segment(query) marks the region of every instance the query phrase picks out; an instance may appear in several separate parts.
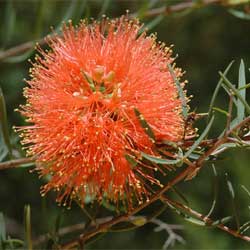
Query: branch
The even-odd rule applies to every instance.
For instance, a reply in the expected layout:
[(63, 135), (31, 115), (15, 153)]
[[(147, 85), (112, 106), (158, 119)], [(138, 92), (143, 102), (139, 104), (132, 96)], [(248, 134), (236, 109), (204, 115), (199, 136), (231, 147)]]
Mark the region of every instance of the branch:
[(250, 122), (250, 116), (248, 116), (234, 127), (229, 130), (226, 131), (224, 135), (215, 142), (212, 147), (203, 154), (196, 162), (189, 166), (190, 168), (190, 172), (187, 176), (186, 180), (189, 180), (196, 176), (196, 175), (202, 166), (203, 163), (207, 158), (208, 157), (213, 154), (214, 151), (220, 146), (227, 141), (230, 134), (234, 132), (243, 126), (247, 123)]
[(8, 161), (1, 163), (0, 164), (0, 170), (6, 170), (4, 169), (14, 168), (23, 164), (31, 163), (35, 161), (35, 158), (33, 157), (29, 158), (24, 158), (13, 160)]
[[(224, 1), (222, 0), (203, 0), (203, 2), (198, 4), (191, 1), (189, 2), (185, 2), (170, 6), (164, 6), (159, 8), (155, 8), (147, 11), (144, 13), (144, 17), (151, 17), (163, 14), (165, 15), (169, 15), (173, 13), (178, 12), (185, 10), (189, 8), (205, 6), (213, 4), (220, 4)], [(35, 41), (29, 41), (11, 48), (4, 51), (0, 52), (0, 61), (2, 61), (7, 58), (14, 56), (19, 55), (26, 52), (34, 47), (35, 43), (37, 43), (40, 45), (42, 45), (46, 43), (46, 35), (45, 37), (39, 40)], [(129, 15), (130, 18), (134, 18), (138, 15), (137, 13), (133, 13)]]
[(76, 246), (80, 243), (84, 243), (86, 241), (99, 233), (108, 231), (107, 230), (111, 227), (121, 222), (126, 221), (133, 215), (137, 213), (149, 205), (161, 198), (164, 194), (168, 190), (181, 181), (190, 176), (190, 173), (192, 173), (196, 170), (201, 168), (201, 166), (208, 156), (216, 150), (216, 148), (223, 144), (226, 139), (230, 134), (250, 121), (250, 116), (247, 117), (241, 122), (231, 129), (227, 131), (223, 137), (218, 140), (215, 144), (196, 161), (196, 163), (192, 163), (178, 175), (170, 181), (161, 189), (152, 196), (149, 201), (143, 203), (131, 211), (127, 214), (122, 215), (112, 218), (110, 221), (103, 223), (91, 228), (86, 232), (80, 235), (79, 238), (73, 240), (67, 243), (63, 247), (63, 249), (69, 249)]
[[(200, 213), (196, 211), (195, 211), (189, 207), (180, 203), (169, 199), (165, 196), (164, 197), (163, 195), (161, 200), (172, 205), (177, 208), (181, 209), (191, 215), (199, 219), (209, 226), (210, 225), (211, 225), (216, 222), (214, 221), (208, 217), (206, 217)], [(229, 228), (223, 224), (221, 223), (219, 223), (214, 226), (232, 235), (245, 241), (250, 242), (250, 237), (241, 234), (237, 231)]]
[[(204, 7), (213, 4), (222, 4), (223, 2), (223, 0), (203, 0), (197, 4), (197, 2), (191, 1), (184, 1), (183, 3), (179, 3), (175, 5), (167, 6), (160, 7), (149, 10), (144, 13), (143, 12), (143, 17), (151, 17), (160, 15), (164, 14), (165, 15), (170, 15), (170, 14), (183, 11), (187, 9), (198, 7)], [(137, 17), (137, 13), (134, 13), (129, 16), (133, 18)]]
[[(64, 227), (59, 229), (57, 234), (59, 235), (57, 236), (64, 236), (64, 235), (72, 233), (78, 231), (84, 230), (86, 226), (86, 223), (80, 223), (76, 224)], [(40, 236), (33, 240), (33, 245), (36, 246), (37, 246), (43, 243), (50, 238), (50, 234), (43, 234), (45, 235), (40, 235)], [(102, 218), (100, 218), (96, 219), (96, 222), (99, 223), (103, 223), (113, 218), (110, 216)], [(93, 222), (91, 225), (94, 226)]]
[[(78, 243), (79, 241), (84, 242), (97, 234), (101, 232), (106, 231), (111, 227), (116, 224), (127, 220), (130, 216), (135, 214), (150, 204), (161, 198), (161, 196), (173, 186), (188, 177), (193, 176), (194, 172), (196, 174), (201, 167), (203, 163), (207, 158), (210, 155), (222, 144), (226, 141), (229, 135), (250, 121), (250, 115), (241, 122), (231, 129), (226, 132), (224, 136), (218, 139), (211, 148), (207, 151), (194, 163), (190, 162), (187, 168), (181, 172), (181, 173), (168, 183), (161, 189), (157, 193), (153, 195), (149, 201), (142, 204), (133, 210), (129, 214), (125, 214), (111, 219), (110, 221), (100, 224), (96, 227), (90, 229), (87, 233), (80, 235), (79, 239), (71, 241), (65, 245), (66, 249), (79, 244)], [(5, 169), (12, 168), (18, 166), (22, 164), (34, 162), (35, 158), (23, 158), (21, 159), (8, 161), (6, 162), (0, 163), (0, 170)]]

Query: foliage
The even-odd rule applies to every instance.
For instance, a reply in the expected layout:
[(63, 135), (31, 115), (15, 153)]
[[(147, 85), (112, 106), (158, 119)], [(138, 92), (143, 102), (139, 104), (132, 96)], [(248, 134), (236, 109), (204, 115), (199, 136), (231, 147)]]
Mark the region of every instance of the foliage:
[[(50, 249), (93, 248), (109, 246), (107, 242), (111, 236), (114, 244), (118, 241), (127, 242), (126, 237), (135, 236), (134, 241), (125, 248), (141, 246), (139, 241), (144, 241), (145, 234), (149, 236), (151, 246), (159, 248), (159, 239), (163, 248), (178, 247), (195, 248), (216, 247), (216, 243), (209, 241), (209, 237), (213, 238), (219, 229), (229, 233), (217, 238), (221, 247), (249, 247), (250, 237), (249, 199), (248, 172), (245, 166), (249, 160), (250, 124), (250, 105), (248, 99), (249, 77), (248, 64), (249, 56), (238, 65), (240, 57), (233, 54), (236, 62), (231, 62), (223, 72), (219, 72), (219, 80), (212, 95), (211, 91), (210, 81), (216, 79), (217, 74), (212, 78), (203, 72), (198, 81), (196, 81), (202, 69), (197, 66), (193, 68), (192, 59), (183, 62), (193, 83), (189, 85), (189, 92), (195, 95), (189, 112), (178, 78), (175, 80), (182, 101), (183, 115), (186, 119), (186, 131), (192, 127), (199, 127), (199, 135), (192, 134), (180, 143), (171, 143), (167, 141), (156, 142), (153, 131), (145, 119), (141, 119), (140, 111), (136, 109), (134, 111), (142, 127), (154, 143), (162, 157), (157, 157), (141, 152), (142, 160), (160, 168), (165, 168), (167, 175), (163, 178), (159, 176), (163, 184), (148, 201), (128, 211), (125, 207), (119, 209), (104, 199), (101, 204), (90, 197), (86, 198), (84, 209), (73, 202), (71, 210), (55, 207), (53, 194), (41, 199), (37, 189), (45, 180), (37, 181), (36, 177), (25, 172), (34, 167), (34, 158), (25, 158), (25, 153), (21, 148), (17, 135), (12, 131), (11, 126), (25, 122), (11, 111), (23, 101), (21, 97), (21, 78), (27, 74), (27, 59), (34, 56), (34, 45), (37, 41), (41, 46), (45, 46), (43, 36), (50, 33), (49, 26), (53, 25), (59, 33), (62, 22), (71, 18), (75, 24), (82, 18), (89, 18), (93, 15), (98, 19), (104, 14), (111, 16), (119, 16), (127, 8), (132, 9), (129, 15), (133, 17), (137, 16), (146, 23), (145, 28), (151, 31), (157, 28), (165, 31), (165, 26), (161, 26), (165, 19), (169, 22), (169, 32), (182, 26), (181, 32), (189, 32), (192, 41), (193, 26), (188, 27), (188, 23), (199, 29), (210, 27), (209, 15), (217, 11), (226, 13), (220, 21), (223, 28), (224, 18), (236, 23), (241, 21), (249, 28), (249, 1), (220, 0), (208, 1), (137, 1), (117, 4), (110, 0), (104, 1), (85, 1), (75, 0), (61, 3), (47, 0), (30, 2), (23, 6), (19, 2), (11, 1), (0, 2), (0, 15), (4, 17), (1, 33), (0, 68), (2, 76), (0, 94), (0, 167), (0, 178), (4, 185), (0, 191), (1, 198), (0, 229), (0, 249), (34, 249), (43, 247)], [(20, 19), (21, 24), (17, 22), (19, 15), (22, 11), (29, 14), (33, 8), (37, 9), (30, 25), (29, 16)], [(6, 199), (14, 194), (19, 187), (23, 200), (17, 205), (15, 198)], [(14, 225), (14, 230), (10, 230), (9, 216), (15, 217), (19, 222)], [(181, 54), (188, 49), (183, 41), (179, 46)], [(133, 167), (137, 164), (131, 156), (127, 155), (127, 159)], [(231, 61), (227, 53), (221, 55), (222, 47), (218, 56), (224, 56), (225, 61)], [(203, 96), (198, 95), (203, 86), (197, 82), (205, 82)], [(198, 230), (200, 239), (205, 239), (204, 244), (199, 242), (195, 230)], [(230, 154), (237, 156), (230, 162), (226, 161)], [(166, 235), (152, 233), (152, 224), (155, 232), (165, 231)], [(225, 44), (230, 44), (234, 50), (237, 46), (226, 39)], [(182, 225), (171, 224), (173, 220), (178, 224), (189, 223), (184, 229)], [(208, 195), (209, 186), (213, 186), (213, 194)], [(249, 52), (243, 46), (242, 57)], [(211, 102), (208, 101), (207, 88), (211, 94)], [(209, 61), (202, 59), (209, 69)], [(24, 226), (20, 228), (19, 221), (23, 220)], [(212, 68), (212, 72), (218, 71), (217, 66)], [(24, 217), (19, 214), (24, 207)], [(14, 186), (9, 185), (11, 181), (17, 182)], [(196, 21), (200, 19), (204, 20), (203, 24)], [(200, 58), (204, 48), (200, 48)], [(32, 196), (26, 192), (31, 189)], [(196, 229), (197, 224), (203, 230)], [(180, 229), (184, 237), (178, 234)], [(197, 46), (195, 39), (192, 46)], [(117, 231), (124, 233), (114, 235)], [(205, 229), (212, 228), (212, 232)], [(238, 31), (232, 29), (231, 33)], [(198, 198), (193, 197), (194, 192)], [(144, 229), (133, 230), (140, 227)], [(240, 239), (234, 240), (233, 236)], [(217, 49), (206, 45), (211, 49)], [(105, 235), (103, 239), (97, 240)], [(244, 39), (244, 34), (240, 34)]]

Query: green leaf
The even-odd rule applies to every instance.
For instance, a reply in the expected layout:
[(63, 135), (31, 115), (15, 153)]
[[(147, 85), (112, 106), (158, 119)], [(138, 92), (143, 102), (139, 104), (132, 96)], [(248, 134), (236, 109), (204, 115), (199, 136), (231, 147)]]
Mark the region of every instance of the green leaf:
[(167, 202), (166, 202), (171, 209), (172, 209), (185, 220), (193, 224), (201, 226), (206, 226), (206, 223), (203, 221), (190, 216), (176, 208), (176, 207)]
[(223, 80), (224, 83), (226, 87), (227, 85), (227, 88), (233, 92), (242, 103), (243, 104), (245, 108), (247, 113), (250, 114), (250, 107), (246, 101), (241, 95), (240, 93), (235, 87), (226, 77), (222, 72), (219, 72), (220, 76), (224, 79)]
[[(245, 69), (244, 61), (242, 59), (240, 64), (239, 71), (239, 76), (238, 85), (238, 89), (242, 89), (240, 90), (238, 90), (243, 100), (246, 100), (246, 89), (244, 88), (246, 84)], [(238, 122), (240, 122), (244, 119), (245, 115), (245, 107), (243, 103), (238, 99), (237, 102), (237, 114)]]
[(221, 219), (215, 221), (211, 224), (209, 225), (213, 227), (214, 226), (216, 226), (220, 224), (224, 224), (223, 225), (232, 220), (233, 217), (232, 216), (229, 216), (225, 217)]
[(240, 88), (237, 89), (239, 90), (246, 89), (250, 87), (250, 83), (249, 83), (244, 86)]
[(184, 219), (189, 222), (196, 225), (201, 226), (206, 226), (207, 225), (204, 221), (191, 217), (185, 217)]
[(34, 38), (37, 39), (41, 37), (42, 33), (42, 29), (45, 13), (45, 12), (47, 8), (47, 4), (46, 6), (47, 0), (40, 0), (38, 3), (37, 1), (38, 5), (38, 11), (37, 11), (35, 27), (34, 31), (33, 35), (34, 33)]
[(139, 227), (141, 227), (133, 224), (134, 223), (127, 222), (123, 222), (121, 225), (121, 223), (117, 225), (112, 226), (111, 229), (107, 230), (110, 232), (114, 233), (118, 233), (130, 231), (135, 229)]
[(90, 75), (82, 70), (81, 71), (81, 72), (83, 75), (85, 79), (89, 84), (90, 87), (93, 92), (95, 92), (96, 91), (95, 86), (95, 84), (93, 80)]
[[(213, 109), (215, 102), (216, 99), (220, 89), (223, 82), (223, 78), (221, 77), (219, 80), (215, 89), (212, 97), (210, 102), (208, 114), (207, 118), (209, 122), (210, 118), (211, 119)], [(223, 72), (225, 76), (226, 76), (234, 62), (233, 60), (227, 67), (224, 72)]]
[(8, 127), (7, 115), (5, 101), (3, 93), (1, 87), (0, 88), (0, 127), (1, 131), (0, 132), (0, 136), (2, 133), (4, 141), (4, 142), (8, 150), (10, 157), (12, 154), (11, 145), (9, 136)]
[(213, 163), (212, 166), (212, 168), (214, 176), (213, 182), (214, 192), (212, 205), (208, 213), (205, 217), (210, 217), (213, 212), (215, 208), (218, 195), (218, 175), (215, 167)]
[(166, 165), (164, 164), (169, 165), (174, 165), (180, 162), (182, 160), (180, 159), (172, 160), (164, 159), (150, 155), (143, 152), (141, 152), (141, 156), (146, 159), (154, 163), (159, 164)]
[(229, 5), (236, 5), (245, 4), (250, 2), (249, 0), (226, 0), (225, 3)]
[(174, 142), (166, 140), (161, 140), (160, 143), (163, 144), (167, 145), (168, 146), (172, 147), (176, 149), (178, 148), (178, 145)]
[(155, 27), (163, 20), (165, 16), (163, 15), (159, 15), (157, 16), (152, 20), (146, 24), (139, 30), (139, 34), (143, 33), (144, 31), (148, 32), (149, 31)]
[(244, 223), (240, 228), (240, 233), (242, 234), (247, 230), (250, 228), (250, 221), (248, 221)]
[(33, 248), (32, 243), (32, 239), (31, 222), (31, 212), (30, 205), (26, 205), (24, 208), (24, 219), (25, 231), (26, 243), (27, 249), (32, 250)]
[(77, 22), (84, 17), (83, 15), (85, 14), (83, 13), (85, 9), (87, 1), (88, 0), (78, 0), (79, 4), (77, 7), (77, 9), (75, 13), (74, 14), (74, 20), (78, 21)]
[(212, 108), (212, 109), (227, 116), (229, 115), (228, 112), (222, 109), (215, 107)]
[(73, 16), (75, 12), (78, 8), (77, 1), (75, 0), (71, 0), (70, 3), (69, 7), (67, 7), (67, 10), (63, 17), (60, 21), (56, 28), (55, 29), (56, 32), (59, 32), (61, 28), (63, 23), (73, 18)]
[(248, 225), (248, 226), (244, 228), (244, 229), (239, 232), (242, 234), (243, 234), (250, 229), (250, 225)]
[(250, 198), (250, 191), (243, 185), (241, 185), (242, 188), (248, 195)]
[(151, 128), (147, 122), (144, 117), (140, 112), (138, 109), (134, 108), (134, 112), (140, 123), (142, 128), (143, 128), (145, 132), (149, 137), (152, 141), (153, 142), (155, 142), (155, 136), (152, 129)]
[(111, 0), (103, 0), (103, 3), (100, 11), (98, 15), (99, 20), (101, 17), (102, 19), (102, 17), (106, 12), (107, 11), (109, 6), (111, 2)]
[(6, 240), (6, 227), (3, 213), (0, 213), (0, 245), (3, 243), (1, 242)]
[(173, 186), (172, 185), (171, 190), (172, 190), (185, 202), (188, 206), (189, 204), (189, 203), (186, 197), (185, 196), (177, 187)]
[(233, 186), (230, 180), (229, 179), (227, 173), (226, 176), (227, 186), (231, 197), (233, 210), (235, 221), (238, 229), (239, 231), (240, 225), (238, 213), (236, 206), (235, 199), (235, 194)]
[(139, 227), (145, 225), (147, 223), (147, 219), (145, 217), (141, 216), (137, 216), (137, 217), (131, 219), (130, 222), (134, 225)]
[(56, 217), (55, 226), (54, 231), (55, 235), (58, 235), (59, 230), (62, 223), (63, 217), (63, 212), (65, 211), (61, 210), (60, 211)]
[(8, 0), (6, 3), (6, 7), (4, 13), (5, 13), (4, 22), (2, 25), (2, 28), (3, 26), (5, 31), (4, 36), (5, 39), (3, 45), (6, 46), (10, 40), (12, 36), (14, 31), (15, 31), (16, 13), (14, 8), (12, 0)]
[(184, 155), (183, 158), (185, 159), (198, 147), (202, 140), (206, 137), (212, 126), (214, 120), (214, 116), (213, 115), (203, 132), (200, 136), (190, 148)]
[(234, 198), (235, 200), (235, 194), (232, 184), (229, 180), (227, 175), (226, 173), (227, 183), (228, 189), (230, 194), (233, 200)]
[(141, 152), (142, 157), (148, 160), (157, 164), (165, 164), (172, 165), (180, 163), (184, 159), (185, 159), (198, 147), (202, 140), (203, 140), (210, 130), (214, 120), (214, 116), (213, 116), (207, 126), (203, 132), (200, 136), (190, 148), (184, 155), (182, 158), (174, 160), (164, 159), (150, 155), (147, 154), (143, 152)]
[(8, 244), (8, 249), (14, 249), (19, 248), (24, 246), (24, 242), (21, 240), (17, 239), (13, 239), (8, 236), (8, 239), (4, 241), (6, 242), (3, 243)]
[(1, 133), (0, 134), (0, 161), (1, 163), (8, 154), (8, 150), (4, 142), (3, 143), (3, 139)]
[(245, 20), (250, 20), (250, 14), (246, 13), (245, 12), (233, 9), (229, 9), (228, 12), (238, 18)]
[(151, 9), (150, 5), (149, 7), (150, 1), (143, 1), (143, 2), (140, 6), (140, 7), (137, 12), (133, 15), (133, 18), (135, 18), (135, 17), (141, 20), (145, 17), (145, 15), (149, 9), (150, 7)]
[(135, 156), (132, 156), (127, 154), (126, 153), (125, 158), (128, 162), (133, 169), (137, 164), (138, 164), (134, 157)]
[(188, 107), (185, 93), (184, 93), (183, 89), (179, 80), (176, 76), (174, 72), (174, 71), (173, 67), (169, 64), (167, 65), (172, 77), (173, 77), (173, 78), (178, 90), (178, 94), (181, 99), (182, 103), (182, 112), (184, 119), (187, 119), (188, 115)]

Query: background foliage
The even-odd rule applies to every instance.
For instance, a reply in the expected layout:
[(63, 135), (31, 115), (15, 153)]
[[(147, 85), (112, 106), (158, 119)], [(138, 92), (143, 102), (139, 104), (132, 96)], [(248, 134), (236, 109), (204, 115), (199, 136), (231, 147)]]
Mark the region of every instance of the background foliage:
[[(219, 78), (218, 71), (224, 70), (231, 60), (236, 61), (229, 75), (230, 80), (236, 81), (241, 57), (248, 68), (250, 64), (250, 20), (237, 18), (227, 11), (232, 7), (217, 5), (213, 5), (168, 15), (158, 15), (154, 17), (145, 17), (144, 13), (150, 8), (179, 3), (188, 1), (145, 1), (141, 0), (121, 1), (114, 0), (102, 1), (51, 1), (47, 0), (21, 1), (0, 1), (0, 49), (4, 50), (25, 42), (40, 39), (51, 31), (50, 27), (58, 28), (63, 20), (67, 21), (70, 17), (76, 25), (81, 18), (99, 18), (104, 14), (110, 17), (116, 17), (126, 13), (127, 8), (132, 13), (137, 12), (144, 23), (149, 24), (150, 32), (158, 32), (158, 39), (169, 45), (174, 44), (174, 53), (178, 53), (177, 65), (181, 67), (187, 72), (184, 77), (189, 81), (187, 85), (188, 93), (194, 96), (190, 104), (192, 109), (201, 112), (206, 112), (214, 89)], [(13, 236), (23, 238), (23, 212), (25, 204), (30, 204), (31, 209), (32, 233), (34, 238), (48, 231), (53, 235), (56, 229), (56, 221), (60, 220), (60, 226), (64, 226), (82, 222), (86, 219), (80, 208), (75, 205), (69, 210), (56, 206), (54, 194), (50, 193), (47, 197), (41, 198), (38, 190), (43, 181), (38, 179), (36, 173), (30, 173), (28, 168), (0, 171), (0, 211), (4, 213), (8, 232)], [(223, 217), (232, 214), (232, 206), (226, 182), (225, 172), (228, 172), (230, 179), (234, 185), (238, 207), (243, 218), (250, 215), (247, 207), (249, 200), (240, 186), (242, 184), (249, 188), (249, 152), (243, 150), (233, 149), (222, 156), (224, 158), (217, 163), (219, 193), (217, 203), (215, 217)], [(17, 137), (11, 129), (13, 125), (20, 125), (24, 123), (23, 118), (13, 110), (25, 101), (22, 96), (22, 89), (25, 85), (22, 79), (28, 77), (28, 70), (30, 66), (27, 57), (33, 58), (34, 54), (33, 49), (19, 56), (0, 61), (0, 83), (6, 102), (11, 142), (16, 145), (15, 152), (16, 156), (25, 155), (20, 150)], [(186, 245), (175, 244), (174, 249), (205, 249), (209, 248), (218, 249), (250, 249), (250, 244), (213, 228), (205, 228), (186, 223), (169, 209), (160, 218), (167, 223), (184, 224), (184, 228), (180, 233), (186, 241)], [(103, 249), (119, 249), (126, 248), (130, 249), (161, 248), (165, 240), (164, 232), (154, 232), (154, 225), (150, 224), (133, 231), (107, 234), (100, 240), (88, 246), (88, 248)], [(196, 210), (207, 212), (213, 199), (213, 175), (210, 167), (206, 167), (201, 170), (199, 177), (189, 182), (185, 182), (178, 186), (180, 190), (185, 190), (185, 194), (189, 201)], [(217, 118), (213, 131), (214, 135), (222, 128), (226, 118), (222, 115)], [(222, 93), (216, 104), (220, 107), (227, 107), (228, 101)], [(99, 211), (99, 215), (105, 215), (105, 211)], [(246, 79), (250, 79), (248, 69)], [(90, 209), (94, 212), (94, 206)]]

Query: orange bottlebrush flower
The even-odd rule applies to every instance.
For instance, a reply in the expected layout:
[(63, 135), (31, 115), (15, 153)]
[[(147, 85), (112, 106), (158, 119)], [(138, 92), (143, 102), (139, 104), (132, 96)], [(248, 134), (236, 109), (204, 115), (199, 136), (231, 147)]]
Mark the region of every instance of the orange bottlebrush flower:
[[(141, 151), (150, 154), (157, 155), (154, 151), (154, 141), (148, 135), (146, 129), (142, 127), (140, 119), (145, 119), (152, 130), (156, 140), (167, 140), (175, 142), (182, 140), (184, 131), (184, 122), (181, 113), (181, 101), (173, 78), (167, 66), (173, 62), (170, 49), (157, 43), (155, 36), (148, 36), (144, 33), (139, 35), (140, 25), (137, 20), (130, 21), (124, 17), (110, 21), (106, 19), (99, 23), (87, 24), (83, 21), (78, 27), (74, 27), (70, 24), (63, 29), (62, 36), (57, 35), (49, 40), (50, 51), (46, 52), (39, 49), (41, 55), (36, 57), (36, 61), (31, 70), (31, 80), (27, 81), (29, 87), (25, 89), (24, 94), (27, 99), (27, 104), (21, 108), (21, 112), (32, 125), (21, 128), (23, 138), (22, 143), (28, 146), (28, 154), (37, 156), (37, 168), (41, 175), (50, 175), (50, 181), (41, 189), (44, 193), (52, 189), (59, 191), (58, 199), (59, 203), (72, 198), (83, 201), (87, 194), (99, 200), (104, 198), (114, 202), (125, 201), (130, 204), (136, 200), (140, 202), (151, 193), (145, 186), (145, 182), (160, 184), (151, 172), (153, 168), (144, 163), (141, 156)], [(175, 69), (176, 78), (181, 75), (181, 70)]]

